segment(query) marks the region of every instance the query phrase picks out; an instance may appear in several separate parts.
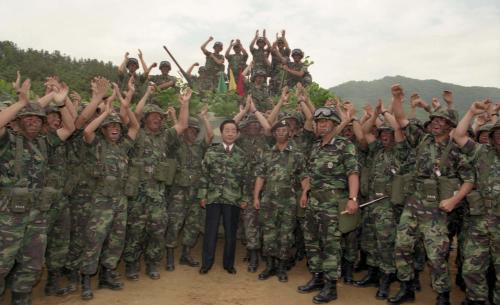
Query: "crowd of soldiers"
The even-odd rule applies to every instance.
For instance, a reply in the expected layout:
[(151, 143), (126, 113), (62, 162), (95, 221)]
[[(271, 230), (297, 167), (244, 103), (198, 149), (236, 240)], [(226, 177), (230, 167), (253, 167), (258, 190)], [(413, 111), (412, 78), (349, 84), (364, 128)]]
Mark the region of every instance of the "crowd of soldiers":
[[(448, 267), (452, 241), (457, 238), (457, 284), (467, 292), (463, 304), (500, 304), (500, 221), (499, 182), (500, 124), (497, 120), (499, 106), (487, 100), (473, 103), (460, 122), (449, 90), (443, 93), (444, 106), (437, 99), (429, 105), (417, 94), (410, 95), (410, 115), (405, 115), (403, 88), (397, 84), (391, 88), (392, 100), (387, 108), (380, 99), (376, 105), (357, 110), (352, 103), (329, 98), (322, 107), (314, 107), (305, 88), (311, 79), (302, 62), (303, 51), (288, 49), (284, 30), (273, 45), (257, 32), (251, 44), (252, 63), (246, 67), (247, 54), (237, 38), (230, 43), (235, 54), (226, 53), (229, 73), (248, 75), (253, 80), (238, 114), (220, 123), (221, 143), (212, 143), (214, 133), (205, 107), (196, 119), (189, 116), (191, 89), (180, 92), (178, 114), (170, 107), (168, 114), (151, 100), (151, 93), (176, 85), (167, 60), (160, 63), (161, 76), (151, 76), (140, 52), (144, 74), (135, 74), (140, 63), (127, 55), (120, 68), (120, 84), (97, 76), (91, 82), (91, 101), (84, 105), (77, 93), (70, 93), (67, 85), (56, 77), (47, 78), (45, 95), (35, 100), (29, 99), (30, 80), (16, 80), (17, 102), (3, 105), (0, 114), (0, 295), (10, 286), (13, 304), (31, 304), (32, 289), (40, 279), (44, 265), (48, 271), (45, 294), (61, 296), (80, 290), (82, 300), (93, 299), (91, 278), (98, 273), (98, 287), (119, 290), (125, 286), (116, 266), (124, 260), (126, 280), (139, 280), (142, 260), (148, 277), (160, 279), (160, 262), (166, 256), (166, 271), (175, 270), (174, 249), (183, 244), (179, 264), (200, 268), (199, 274), (207, 274), (212, 266), (220, 216), (225, 229), (224, 270), (234, 275), (235, 234), (237, 227), (247, 251), (248, 272), (257, 272), (261, 256), (266, 266), (257, 279), (264, 280), (276, 276), (280, 282), (288, 282), (288, 270), (305, 257), (312, 279), (297, 288), (299, 293), (320, 292), (312, 298), (314, 304), (327, 303), (337, 298), (337, 280), (359, 287), (377, 287), (376, 298), (397, 304), (414, 301), (420, 286), (419, 275), (427, 261), (437, 305), (450, 304), (451, 279)], [(211, 38), (200, 47), (208, 59), (196, 82), (197, 90), (213, 90), (219, 73), (225, 69), (221, 42), (214, 43), (214, 53), (205, 50)], [(193, 258), (191, 251), (202, 231), (204, 236), (202, 265)], [(298, 105), (295, 111), (283, 111), (291, 97), (290, 87), (294, 87)], [(365, 262), (367, 276), (355, 281), (354, 274)], [(389, 287), (393, 281), (400, 281), (400, 290), (390, 297)], [(429, 112), (428, 121), (416, 119), (417, 108)], [(276, 104), (269, 98), (273, 93), (280, 95)], [(116, 110), (114, 100), (120, 101)]]

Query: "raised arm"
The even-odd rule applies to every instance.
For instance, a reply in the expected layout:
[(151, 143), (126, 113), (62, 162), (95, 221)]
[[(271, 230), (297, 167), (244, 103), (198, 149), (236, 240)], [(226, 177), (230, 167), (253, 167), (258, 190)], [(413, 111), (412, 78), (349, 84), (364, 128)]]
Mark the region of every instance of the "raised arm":
[(179, 116), (177, 121), (173, 127), (175, 128), (178, 135), (182, 134), (187, 127), (188, 127), (189, 107), (189, 103), (192, 95), (192, 91), (189, 87), (184, 93), (179, 96), (179, 100), (180, 106)]
[(148, 67), (143, 57), (143, 54), (141, 50), (139, 48), (138, 50), (138, 55), (142, 68), (144, 72), (144, 78), (149, 78), (149, 74), (152, 68), (156, 67), (157, 65), (158, 64), (154, 63), (150, 66)]
[(404, 93), (402, 87), (398, 84), (396, 84), (391, 87), (392, 99), (392, 107), (395, 117), (399, 124), (401, 128), (402, 128), (406, 127), (409, 123), (409, 121), (406, 116), (403, 107)]
[(103, 112), (95, 119), (90, 122), (85, 128), (83, 132), (83, 137), (85, 142), (88, 143), (92, 143), (95, 138), (95, 133), (96, 131), (107, 116), (111, 113), (112, 109), (112, 101), (106, 101), (105, 107)]
[(264, 116), (256, 107), (254, 103), (252, 98), (250, 97), (251, 100), (250, 105), (250, 111), (253, 112), (256, 118), (259, 122), (263, 129), (265, 134), (270, 135), (271, 133), (271, 126), (267, 120)]
[(90, 103), (83, 110), (76, 120), (75, 123), (75, 127), (78, 129), (82, 128), (87, 122), (91, 118), (93, 117), (96, 111), (97, 106), (102, 102), (105, 95), (110, 85), (109, 81), (103, 77), (97, 76), (91, 81), (91, 85), (92, 95)]
[(249, 48), (250, 52), (252, 52), (255, 48), (255, 43), (258, 38), (259, 34), (259, 30), (256, 30), (255, 36), (254, 37), (251, 42), (250, 41)]
[(64, 83), (59, 83), (54, 92), (53, 99), (55, 103), (59, 108), (60, 114), (61, 114), (62, 126), (61, 128), (57, 129), (56, 133), (61, 140), (64, 141), (71, 136), (71, 135), (75, 130), (74, 120), (68, 108), (72, 107), (72, 103), (67, 97), (69, 90), (68, 86)]
[(447, 109), (450, 110), (452, 110), (454, 105), (454, 101), (453, 94), (452, 92), (448, 90), (444, 90), (442, 95), (443, 99), (447, 105)]
[(140, 119), (142, 116), (142, 111), (146, 103), (151, 95), (154, 91), (155, 90), (153, 85), (149, 85), (146, 90), (145, 93), (141, 99), (136, 106), (134, 111), (136, 116)]
[(30, 80), (26, 79), (22, 84), (17, 92), (18, 92), (18, 101), (1, 111), (0, 112), (0, 137), (4, 136), (6, 132), (6, 128), (7, 124), (15, 119), (18, 112), (26, 106), (27, 106), (29, 102), (29, 98), (28, 96), (31, 84)]
[(463, 147), (469, 139), (467, 131), (474, 116), (484, 113), (487, 109), (488, 105), (484, 102), (475, 101), (470, 107), (458, 124), (456, 128), (453, 133), (453, 140), (457, 143), (459, 147)]
[[(130, 139), (135, 140), (139, 131), (140, 127), (140, 125), (135, 115), (132, 111), (130, 107), (130, 104), (135, 90), (129, 88), (129, 90), (127, 93), (125, 98), (122, 98), (120, 93), (120, 105), (121, 103), (120, 109), (122, 112), (122, 109), (126, 112), (128, 120), (128, 132), (127, 134)], [(114, 87), (118, 89), (118, 86)], [(119, 90), (118, 93), (119, 95)]]
[(203, 54), (207, 55), (211, 53), (206, 49), (206, 48), (209, 42), (210, 42), (214, 39), (212, 38), (214, 37), (210, 36), (207, 41), (204, 42), (201, 46), (202, 47), (200, 47), (203, 53)]
[(211, 144), (214, 136), (213, 130), (209, 120), (208, 119), (208, 105), (205, 105), (199, 115), (199, 118), (202, 122), (204, 126), (205, 132), (205, 134), (204, 139), (206, 144), (209, 145)]
[(270, 125), (273, 125), (277, 118), (281, 108), (285, 102), (287, 102), (289, 98), (289, 94), (288, 87), (286, 86), (284, 87), (283, 87), (281, 95), (279, 100), (272, 110), (270, 115), (267, 118), (268, 121)]
[(234, 41), (233, 38), (230, 42), (228, 47), (225, 53), (225, 58), (229, 60), (230, 57), (229, 57), (231, 49), (234, 45)]
[(192, 71), (194, 68), (195, 67), (200, 65), (198, 64), (200, 63), (196, 62), (190, 66), (186, 72), (186, 74), (190, 77), (192, 75)]
[(129, 52), (126, 52), (124, 56), (124, 58), (118, 69), (120, 75), (121, 74), (126, 74), (127, 72), (126, 66), (129, 58)]
[(244, 118), (246, 114), (250, 111), (251, 97), (250, 95), (247, 95), (244, 107), (240, 107), (240, 111), (233, 117), (233, 120), (237, 123), (238, 123)]

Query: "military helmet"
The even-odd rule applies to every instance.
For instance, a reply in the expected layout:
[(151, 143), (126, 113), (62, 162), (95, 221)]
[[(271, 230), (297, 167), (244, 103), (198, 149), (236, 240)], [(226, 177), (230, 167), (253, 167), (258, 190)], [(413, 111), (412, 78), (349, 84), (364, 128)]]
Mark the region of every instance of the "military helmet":
[(323, 107), (316, 109), (313, 115), (314, 120), (316, 121), (322, 119), (328, 119), (340, 124), (341, 120), (339, 116), (334, 108), (326, 107)]
[(304, 52), (300, 49), (296, 48), (297, 49), (293, 49), (291, 53), (291, 56), (298, 55), (300, 55), (302, 57), (304, 56)]
[(483, 132), (487, 132), (489, 134), (494, 125), (490, 123), (482, 125), (478, 130), (477, 130), (475, 135), (476, 139), (479, 139), (480, 134)]
[(189, 117), (188, 120), (188, 128), (193, 128), (197, 130), (198, 132), (201, 129), (200, 126), (199, 120), (193, 117)]
[(265, 43), (265, 38), (263, 37), (258, 37), (256, 41), (256, 43), (263, 42)]
[(267, 72), (263, 69), (261, 68), (257, 68), (256, 70), (255, 68), (254, 75), (255, 76), (265, 76), (263, 77), (267, 76)]
[(271, 132), (274, 132), (277, 128), (284, 127), (288, 127), (290, 126), (286, 119), (281, 119), (283, 120), (279, 120), (274, 123), (271, 129)]
[(171, 68), (171, 65), (169, 61), (161, 61), (159, 67), (160, 69), (164, 67), (168, 67)]
[(117, 123), (122, 124), (122, 121), (118, 113), (114, 112), (111, 112), (103, 121), (100, 125), (100, 127), (104, 127), (109, 124), (112, 123)]
[(392, 126), (386, 122), (384, 122), (378, 127), (377, 128), (377, 136), (380, 136), (381, 132), (384, 131), (389, 131), (394, 132), (394, 130)]
[(129, 58), (127, 61), (126, 67), (127, 65), (127, 68), (130, 64), (134, 64), (138, 66), (139, 66), (139, 63), (137, 59), (135, 58)]
[(35, 102), (29, 102), (28, 105), (18, 112), (17, 117), (28, 116), (35, 115), (33, 116), (38, 116), (44, 118), (46, 117), (46, 114), (45, 110), (41, 107), (39, 103)]
[(219, 47), (222, 48), (223, 46), (222, 42), (218, 41), (214, 43), (213, 48)]
[(144, 106), (143, 111), (144, 117), (151, 113), (158, 113), (162, 115), (166, 114), (164, 112), (158, 105), (154, 104), (148, 104)]
[(495, 130), (499, 130), (500, 128), (500, 120), (497, 120), (495, 124), (490, 128), (490, 136), (492, 136)]
[(446, 120), (454, 127), (456, 127), (458, 122), (456, 111), (443, 109), (438, 109), (430, 114), (429, 117), (432, 122), (432, 119), (437, 117), (442, 118)]
[(207, 71), (206, 70), (205, 66), (200, 66), (198, 69), (198, 73), (202, 73)]
[(50, 113), (60, 113), (60, 109), (56, 106), (53, 104), (49, 104), (45, 109), (45, 113), (48, 115)]
[(247, 127), (250, 123), (259, 123), (258, 119), (256, 118), (255, 114), (249, 114), (249, 115), (244, 118), (239, 124), (239, 129)]

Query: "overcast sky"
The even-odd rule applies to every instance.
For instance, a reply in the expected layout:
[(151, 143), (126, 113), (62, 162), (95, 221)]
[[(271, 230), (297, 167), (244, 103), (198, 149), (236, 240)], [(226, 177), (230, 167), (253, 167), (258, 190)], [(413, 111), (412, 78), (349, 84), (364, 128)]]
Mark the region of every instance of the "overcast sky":
[(164, 1), (96, 0), (74, 1), (52, 0), (1, 1), (0, 40), (11, 40), (22, 48), (57, 50), (76, 58), (94, 58), (119, 64), (126, 50), (136, 57), (137, 48), (142, 48), (147, 64), (168, 59), (161, 46), (166, 44), (185, 68), (196, 61), (203, 65), (205, 58), (198, 47), (211, 35), (223, 42), (225, 48), (232, 38), (240, 38), (246, 49), (257, 29), (265, 28), (272, 39), (280, 29), (286, 29), (291, 48), (301, 48), (315, 63), (310, 69), (313, 79), (324, 87), (331, 87), (350, 80), (373, 80), (388, 75), (401, 75), (422, 79), (434, 79), (469, 86), (475, 85), (500, 87), (500, 0), (452, 0), (388, 1), (353, 0), (345, 1), (330, 0), (320, 1), (292, 0), (282, 2), (262, 0), (246, 1), (227, 0), (211, 1)]

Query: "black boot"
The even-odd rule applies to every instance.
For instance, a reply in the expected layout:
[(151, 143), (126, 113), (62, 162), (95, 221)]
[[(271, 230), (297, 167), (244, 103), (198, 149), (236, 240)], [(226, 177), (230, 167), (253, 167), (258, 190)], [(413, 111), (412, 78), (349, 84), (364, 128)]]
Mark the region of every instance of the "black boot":
[(69, 289), (66, 287), (60, 287), (59, 285), (60, 275), (60, 271), (50, 270), (48, 272), (48, 276), (46, 284), (44, 291), (46, 296), (63, 296), (69, 293)]
[(379, 286), (378, 290), (376, 294), (376, 299), (383, 300), (387, 299), (389, 295), (389, 291), (391, 280), (393, 276), (392, 274), (385, 274), (384, 272), (380, 278), (379, 282)]
[(265, 280), (272, 276), (276, 274), (276, 268), (274, 258), (270, 256), (266, 257), (266, 268), (258, 275), (258, 279), (261, 280)]
[(250, 250), (250, 255), (248, 265), (248, 272), (256, 273), (258, 266), (258, 250)]
[(445, 291), (447, 292), (438, 293), (438, 295), (436, 299), (436, 305), (450, 305), (450, 296), (449, 291)]
[(353, 278), (353, 272), (354, 264), (346, 260), (345, 262), (344, 260), (343, 273), (343, 280), (345, 284), (347, 284), (352, 285), (354, 281)]
[(106, 268), (102, 267), (100, 272), (99, 275), (99, 279), (98, 288), (107, 288), (113, 290), (121, 290), (123, 287), (123, 283), (118, 280), (119, 279), (113, 278), (113, 274), (111, 269)]
[(298, 287), (297, 289), (299, 293), (309, 293), (309, 292), (322, 289), (325, 284), (322, 272), (312, 273), (312, 278), (304, 285)]
[(81, 282), (82, 286), (81, 287), (81, 299), (84, 300), (89, 300), (93, 298), (93, 293), (91, 287), (91, 280), (90, 275), (88, 275), (82, 274), (81, 279), (82, 279)]
[(413, 284), (414, 291), (420, 292), (421, 290), (420, 278), (419, 277), (420, 271), (415, 271), (414, 275)]
[(367, 259), (366, 252), (364, 251), (360, 251), (360, 256), (359, 260), (355, 266), (354, 271), (355, 272), (357, 273), (368, 269), (368, 265), (366, 263), (366, 257)]
[[(461, 305), (485, 305), (486, 302), (484, 301), (476, 301), (465, 299), (467, 300), (462, 301)], [(493, 304), (492, 302), (491, 304)]]
[(159, 265), (160, 264), (151, 262), (146, 264), (146, 273), (151, 279), (155, 280), (160, 279)]
[(415, 300), (415, 294), (413, 290), (413, 285), (412, 281), (403, 281), (402, 283), (401, 281), (400, 289), (395, 296), (388, 299), (388, 303), (391, 304), (399, 304), (407, 302), (414, 302)]
[(333, 300), (337, 299), (337, 297), (336, 280), (329, 279), (325, 276), (325, 282), (324, 286), (320, 292), (319, 294), (314, 297), (313, 296), (313, 301), (316, 305), (317, 304), (327, 303)]
[(200, 263), (196, 261), (191, 257), (190, 252), (191, 248), (187, 246), (183, 246), (182, 254), (180, 258), (179, 263), (182, 265), (186, 265), (190, 267), (198, 267)]
[(250, 250), (248, 249), (247, 248), (246, 253), (242, 260), (245, 262), (248, 262), (250, 257)]
[(465, 282), (464, 281), (461, 270), (459, 268), (458, 270), (455, 279), (455, 284), (459, 287), (461, 291), (465, 292), (466, 290)]
[(137, 260), (136, 262), (126, 263), (125, 268), (125, 274), (126, 278), (133, 281), (137, 281), (139, 278), (140, 264)]
[(287, 260), (279, 260), (279, 262), (277, 272), (276, 274), (280, 282), (288, 282), (288, 277), (286, 271), (287, 271), (286, 267), (287, 263)]
[(74, 269), (69, 269), (71, 270), (67, 270), (67, 277), (69, 282), (68, 287), (68, 291), (71, 292), (75, 292), (77, 289), (80, 282), (80, 274), (78, 270)]
[(172, 271), (175, 269), (174, 262), (174, 248), (167, 248), (166, 253), (166, 270), (168, 271)]
[(32, 300), (31, 296), (32, 294), (31, 292), (25, 293), (16, 292), (12, 291), (11, 305), (30, 305), (32, 304)]
[(379, 281), (378, 268), (374, 267), (368, 266), (368, 271), (366, 276), (362, 279), (358, 281), (354, 281), (354, 286), (361, 287), (377, 287), (379, 283)]

